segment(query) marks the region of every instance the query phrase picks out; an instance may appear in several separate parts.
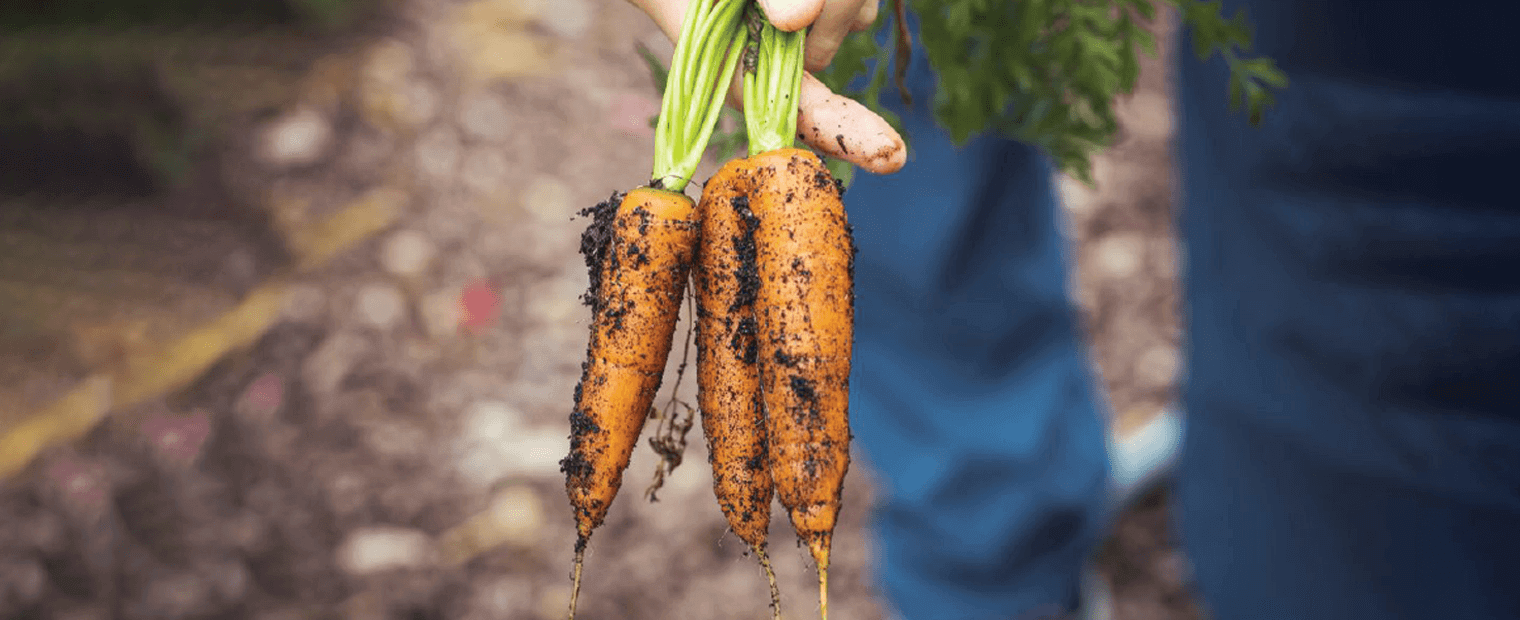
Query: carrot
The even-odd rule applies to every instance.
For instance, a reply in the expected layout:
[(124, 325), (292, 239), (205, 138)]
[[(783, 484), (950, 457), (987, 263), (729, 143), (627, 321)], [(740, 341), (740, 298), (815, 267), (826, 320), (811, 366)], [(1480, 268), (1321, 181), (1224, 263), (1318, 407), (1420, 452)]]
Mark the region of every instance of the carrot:
[(598, 220), (583, 238), (583, 250), (593, 273), (589, 299), (593, 312), (591, 335), (581, 380), (576, 388), (571, 421), (570, 454), (561, 463), (577, 524), (576, 565), (577, 583), (585, 547), (593, 530), (601, 524), (621, 484), (622, 476), (660, 386), (696, 244), (695, 206), (685, 194), (645, 187), (598, 206)]
[(748, 204), (758, 221), (755, 237), (757, 273), (760, 282), (755, 307), (758, 326), (758, 363), (767, 423), (773, 484), (800, 540), (806, 544), (819, 570), (819, 600), (821, 617), (827, 618), (827, 575), (832, 538), (841, 503), (843, 483), (849, 464), (848, 390), (853, 338), (853, 244), (839, 189), (823, 161), (810, 151), (793, 148), (798, 119), (798, 100), (802, 89), (804, 32), (782, 33), (752, 12), (751, 30), (759, 30), (759, 40), (749, 42), (754, 62), (746, 64), (744, 91), (751, 180)]
[(698, 210), (701, 221), (700, 247), (694, 281), (697, 300), (698, 403), (712, 471), (715, 496), (733, 532), (754, 550), (769, 581), (773, 612), (779, 618), (779, 592), (768, 557), (766, 542), (773, 491), (768, 450), (768, 434), (759, 383), (754, 303), (758, 284), (755, 259), (755, 232), (758, 224), (747, 203), (748, 179), (746, 161), (733, 160), (707, 181)]
[(820, 575), (820, 608), (827, 617), (827, 574), (832, 537), (841, 503), (843, 481), (849, 465), (848, 393), (853, 331), (852, 242), (838, 190), (821, 159), (806, 149), (782, 149), (751, 157), (757, 182), (749, 203), (759, 222), (755, 237), (758, 273), (762, 284), (755, 303), (759, 326), (759, 364), (770, 437), (772, 475), (780, 503), (789, 511), (794, 530), (811, 551)]
[(569, 455), (560, 462), (577, 525), (570, 618), (575, 616), (586, 547), (591, 534), (604, 521), (660, 386), (698, 238), (695, 203), (683, 193), (705, 150), (724, 102), (718, 81), (734, 74), (744, 44), (741, 21), (745, 0), (694, 0), (690, 2), (669, 74), (656, 133), (653, 173), (651, 183), (588, 210), (594, 221), (583, 235), (581, 248), (590, 271), (591, 287), (585, 300), (592, 306), (592, 322), (586, 361), (574, 394)]

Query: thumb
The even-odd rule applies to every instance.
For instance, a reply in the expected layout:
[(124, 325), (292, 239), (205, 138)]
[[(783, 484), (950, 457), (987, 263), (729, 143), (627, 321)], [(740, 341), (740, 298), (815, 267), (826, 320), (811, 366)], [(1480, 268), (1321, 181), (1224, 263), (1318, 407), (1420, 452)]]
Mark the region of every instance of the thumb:
[(824, 8), (825, 0), (758, 0), (761, 7), (771, 23), (777, 28), (785, 32), (793, 32), (803, 29), (817, 20)]

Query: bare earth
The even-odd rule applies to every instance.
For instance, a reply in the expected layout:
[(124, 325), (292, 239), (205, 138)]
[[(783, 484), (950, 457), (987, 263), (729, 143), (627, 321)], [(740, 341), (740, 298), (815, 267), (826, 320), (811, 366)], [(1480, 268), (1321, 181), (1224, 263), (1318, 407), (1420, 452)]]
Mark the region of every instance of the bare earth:
[[(564, 617), (574, 533), (557, 461), (566, 452), (567, 409), (584, 353), (587, 311), (578, 301), (587, 279), (577, 248), (582, 208), (648, 180), (656, 92), (633, 47), (640, 41), (665, 56), (671, 48), (642, 14), (620, 1), (417, 0), (405, 3), (392, 35), (315, 69), (307, 103), (283, 117), (252, 125), (223, 161), (225, 184), (278, 212), (296, 199), (310, 212), (331, 211), (357, 188), (380, 188), (402, 210), (393, 225), (298, 281), (278, 322), (250, 349), (233, 354), (185, 390), (118, 412), (81, 441), (49, 448), (25, 471), (0, 486), (0, 618), (515, 619)], [(1125, 103), (1121, 143), (1099, 162), (1097, 190), (1066, 185), (1079, 304), (1120, 430), (1144, 420), (1172, 398), (1179, 362), (1166, 74), (1152, 62), (1139, 93)], [(768, 618), (766, 583), (714, 505), (700, 430), (692, 432), (684, 461), (653, 502), (643, 501), (656, 456), (641, 446), (607, 522), (592, 538), (580, 608), (582, 618)], [(1199, 618), (1186, 588), (1186, 563), (1170, 544), (1164, 498), (1158, 495), (1123, 517), (1101, 556), (1123, 620)], [(840, 620), (885, 618), (871, 584), (870, 465), (858, 459), (849, 479), (831, 576), (831, 616)], [(787, 618), (817, 613), (811, 563), (778, 510), (771, 540)], [(690, 402), (693, 375), (677, 391)]]

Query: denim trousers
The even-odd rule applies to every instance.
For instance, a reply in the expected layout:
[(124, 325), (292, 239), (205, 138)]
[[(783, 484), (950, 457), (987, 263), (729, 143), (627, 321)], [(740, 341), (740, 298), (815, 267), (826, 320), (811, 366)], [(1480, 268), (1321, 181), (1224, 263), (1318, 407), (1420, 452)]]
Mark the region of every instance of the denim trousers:
[[(1186, 379), (1181, 393), (1187, 428), (1174, 480), (1174, 517), (1200, 595), (1214, 618), (1315, 619), (1520, 618), (1520, 476), (1520, 201), (1512, 187), (1520, 173), (1520, 46), (1509, 42), (1520, 11), (1510, 3), (1311, 0), (1224, 1), (1227, 16), (1243, 6), (1255, 28), (1255, 50), (1276, 60), (1292, 81), (1257, 127), (1229, 107), (1226, 62), (1197, 60), (1187, 39), (1177, 43), (1177, 151)], [(845, 196), (857, 242), (857, 339), (850, 412), (858, 443), (882, 478), (873, 522), (881, 589), (904, 620), (1020, 618), (1038, 610), (1075, 606), (1080, 569), (1110, 525), (1103, 415), (1070, 302), (1050, 163), (1034, 148), (988, 135), (957, 148), (931, 118), (936, 79), (919, 53), (908, 75), (915, 106), (894, 105), (913, 143), (908, 165), (894, 176), (859, 176)]]

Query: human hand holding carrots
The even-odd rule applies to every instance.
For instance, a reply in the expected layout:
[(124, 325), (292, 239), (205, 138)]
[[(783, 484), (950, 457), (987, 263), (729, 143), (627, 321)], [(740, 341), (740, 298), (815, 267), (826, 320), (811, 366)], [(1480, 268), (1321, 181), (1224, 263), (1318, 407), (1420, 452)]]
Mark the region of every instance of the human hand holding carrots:
[[(858, 102), (836, 94), (810, 74), (804, 74), (798, 104), (798, 138), (825, 155), (846, 161), (872, 173), (889, 174), (898, 171), (906, 161), (906, 146), (901, 137), (885, 120)], [(867, 29), (876, 19), (881, 0), (759, 0), (772, 25), (781, 31), (794, 32), (809, 27), (805, 43), (805, 70), (816, 71), (828, 66), (846, 35)], [(673, 42), (679, 37), (685, 12), (690, 0), (628, 0), (648, 14)], [(728, 100), (733, 107), (742, 109), (741, 80), (736, 79), (731, 82)]]

